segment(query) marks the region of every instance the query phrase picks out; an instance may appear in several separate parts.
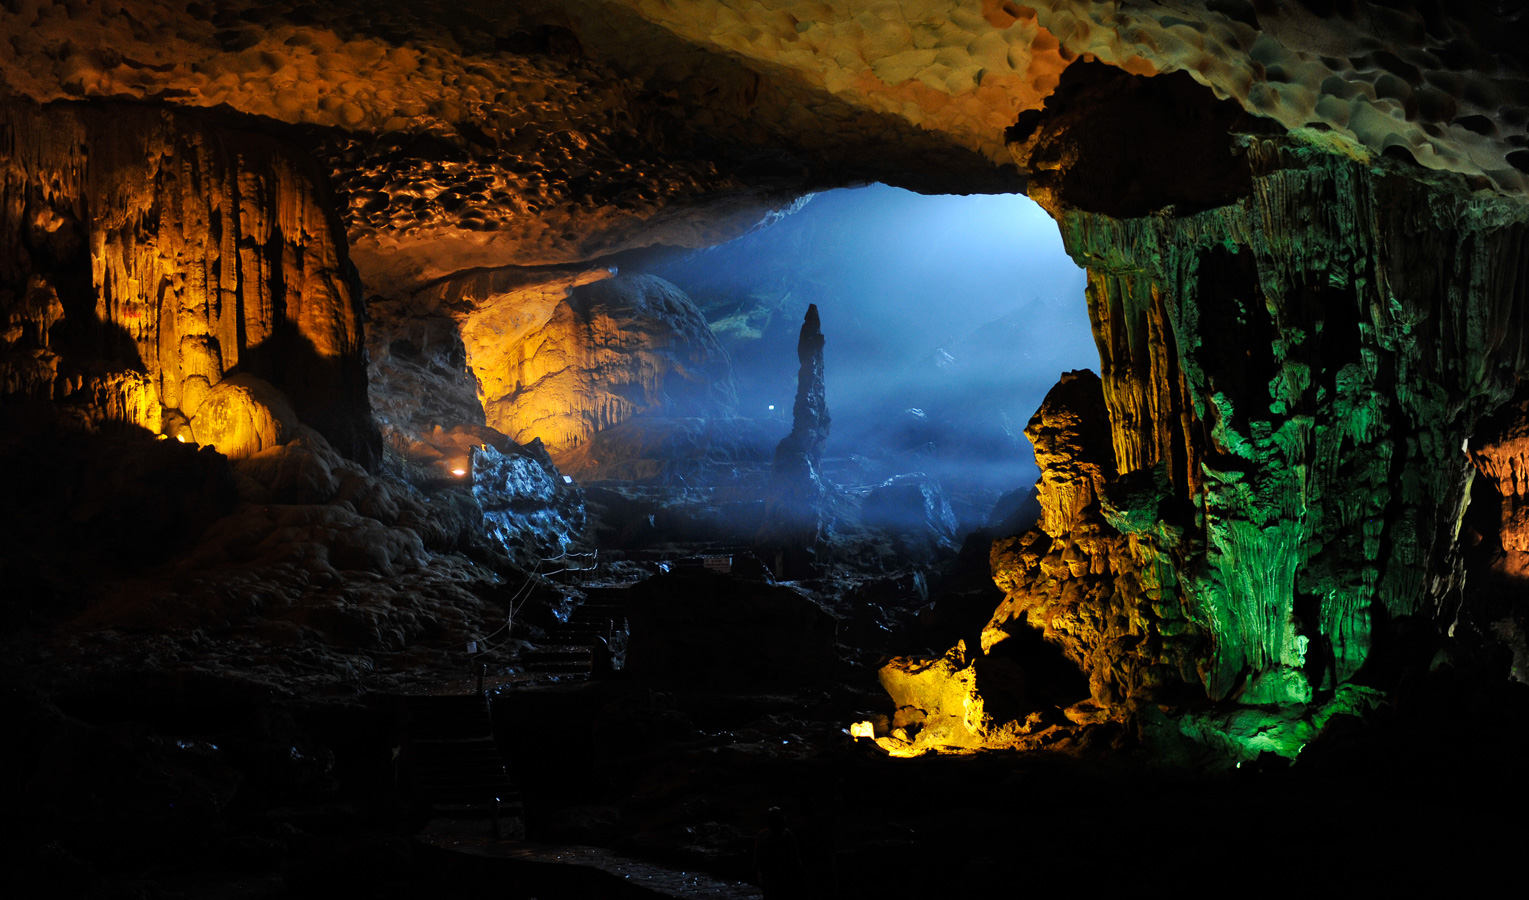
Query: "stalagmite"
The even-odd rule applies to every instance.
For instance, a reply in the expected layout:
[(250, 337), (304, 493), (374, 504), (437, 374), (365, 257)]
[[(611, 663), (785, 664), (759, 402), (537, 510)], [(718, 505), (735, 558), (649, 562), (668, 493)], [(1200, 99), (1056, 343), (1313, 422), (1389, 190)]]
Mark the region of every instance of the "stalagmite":
[(820, 538), (822, 507), (828, 488), (821, 475), (822, 453), (832, 423), (827, 409), (824, 367), (824, 339), (817, 306), (811, 303), (806, 311), (797, 346), (799, 365), (792, 430), (777, 446), (772, 469), (771, 493), (767, 503), (766, 541), (795, 554), (811, 548)]

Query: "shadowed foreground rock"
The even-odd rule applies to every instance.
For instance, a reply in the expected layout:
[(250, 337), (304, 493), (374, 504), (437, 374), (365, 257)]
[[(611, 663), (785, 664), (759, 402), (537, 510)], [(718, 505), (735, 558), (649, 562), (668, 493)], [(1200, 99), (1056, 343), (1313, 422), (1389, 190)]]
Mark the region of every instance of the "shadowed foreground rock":
[(698, 569), (661, 574), (630, 588), (630, 638), (626, 668), (633, 676), (694, 679), (703, 682), (738, 686), (810, 683), (832, 673), (838, 664), (834, 618), (812, 600), (790, 587), (742, 580)]

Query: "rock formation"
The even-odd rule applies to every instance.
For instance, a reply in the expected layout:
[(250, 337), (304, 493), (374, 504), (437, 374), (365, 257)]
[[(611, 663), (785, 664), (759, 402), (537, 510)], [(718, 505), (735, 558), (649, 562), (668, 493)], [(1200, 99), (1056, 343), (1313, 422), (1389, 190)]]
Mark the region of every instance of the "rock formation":
[(736, 397), (729, 358), (690, 299), (669, 283), (652, 276), (617, 276), (574, 288), (544, 322), (487, 352), (476, 350), (471, 360), (482, 386), (487, 423), (520, 442), (540, 439), (555, 456), (572, 450), (598, 432), (636, 417), (728, 416), (735, 413)]
[[(1037, 172), (1031, 191), (1056, 215), (1071, 254), (1086, 266), (1119, 487), (1105, 486), (1105, 514), (1155, 569), (1138, 580), (1144, 590), (1165, 587), (1163, 617), (1204, 627), (1210, 641), (1194, 682), (1212, 699), (1296, 708), (1342, 705), (1382, 623), (1410, 616), (1433, 617), (1454, 602), (1462, 577), (1454, 539), (1469, 480), (1469, 462), (1459, 450), (1480, 416), (1510, 396), (1528, 350), (1520, 312), (1525, 285), (1518, 265), (1527, 221), (1522, 207), (1443, 177), (1426, 177), (1355, 148), (1345, 157), (1319, 139), (1263, 135), (1249, 122), (1185, 193), (1173, 188), (1180, 140), (1206, 141), (1236, 124), (1237, 110), (1186, 95), (1187, 82), (1093, 74), (1077, 67), (1078, 80), (1059, 89), (1057, 107), (1016, 138), (1015, 153)], [(1143, 143), (1127, 152), (1094, 124), (1155, 111), (1158, 131), (1141, 119)]]
[(921, 473), (911, 473), (893, 477), (872, 488), (864, 499), (861, 509), (861, 521), (864, 525), (893, 535), (898, 549), (914, 560), (923, 561), (940, 552), (954, 553), (958, 525), (950, 503), (938, 480)]
[[(370, 385), (373, 403), (392, 472), (457, 507), (476, 524), (473, 538), (531, 569), (542, 559), (561, 556), (579, 538), (584, 526), (583, 496), (576, 486), (568, 484), (539, 443), (521, 446), (487, 424), (478, 393), (481, 381), (471, 364), (472, 357), (462, 337), (463, 325), (447, 311), (461, 312), (465, 305), (441, 300), (463, 289), (463, 285), (439, 285), (431, 292), (404, 300), (376, 298), (369, 303), (368, 336)], [(567, 292), (554, 277), (552, 284), (534, 279), (517, 294), (541, 297)], [(504, 307), (485, 303), (489, 311), (470, 319), (475, 337), (483, 341), (484, 321)], [(539, 307), (528, 302), (527, 314), (534, 315)]]
[(1478, 472), (1462, 534), (1467, 577), (1451, 626), (1460, 642), (1476, 653), (1500, 657), (1486, 663), (1500, 674), (1501, 657), (1507, 655), (1510, 678), (1529, 684), (1529, 546), (1529, 445), (1529, 405), (1521, 390), (1514, 400), (1483, 420), (1470, 439), (1469, 452)]
[(1496, 532), (1500, 546), (1507, 555), (1504, 561), (1505, 571), (1521, 578), (1529, 578), (1529, 401), (1518, 400), (1505, 406), (1483, 421), (1470, 439), (1469, 454), (1481, 477), (1489, 483), (1500, 503)]
[(1148, 470), (1131, 479), (1118, 479), (1101, 382), (1091, 371), (1065, 373), (1026, 428), (1042, 471), (1037, 497), (1042, 513), (1035, 529), (1024, 535), (995, 542), (991, 553), (995, 581), (1007, 596), (981, 634), (981, 650), (986, 653), (1025, 627), (1037, 628), (1087, 675), (1091, 697), (1066, 698), (1074, 702), (1088, 700), (1093, 710), (1119, 709), (1129, 697), (1153, 697), (1156, 688), (1196, 680), (1196, 665), (1206, 649), (1203, 629), (1176, 612), (1173, 583), (1154, 583), (1153, 578), (1173, 577), (1165, 559), (1157, 559), (1150, 543), (1130, 540), (1128, 531), (1162, 527), (1157, 504), (1164, 487), (1160, 470)]
[(827, 410), (824, 371), (824, 338), (816, 304), (808, 307), (800, 333), (797, 350), (799, 362), (798, 383), (793, 409), (793, 430), (776, 446), (767, 509), (766, 539), (780, 546), (796, 550), (812, 546), (820, 536), (822, 508), (828, 488), (821, 476), (822, 453), (832, 423)]
[[(3, 384), (7, 395), (49, 400), (86, 422), (127, 422), (158, 432), (187, 421), (209, 441), (243, 440), (249, 432), (197, 419), (239, 417), (271, 420), (270, 412), (256, 407), (282, 392), (298, 418), (313, 423), (348, 455), (371, 465), (379, 448), (367, 405), (360, 297), (347, 259), (345, 239), (326, 180), (312, 161), (247, 123), (229, 125), (215, 116), (122, 105), (41, 108), (15, 103), (5, 106), (0, 124), (9, 153), (3, 185), (4, 230), (12, 243), (0, 266), (0, 302), (10, 325), (5, 336)], [(230, 372), (270, 383), (259, 392), (216, 388)], [(217, 446), (239, 456), (260, 449), (259, 444)]]
[[(1358, 706), (1378, 646), (1405, 627), (1445, 636), (1473, 602), (1458, 536), (1474, 464), (1503, 497), (1502, 566), (1514, 566), (1521, 515), (1513, 425), (1477, 430), (1529, 372), (1525, 300), (1529, 20), (1509, 4), (1078, 0), (863, 3), (759, 0), (329, 3), (26, 0), (0, 9), (0, 243), (0, 390), (5, 414), (42, 410), (62, 447), (96, 429), (105, 448), (134, 428), (213, 445), (233, 459), (150, 450), (143, 471), (185, 474), (174, 502), (198, 528), (228, 507), (220, 473), (240, 480), (250, 504), (207, 540), (221, 573), (191, 593), (211, 607), (235, 580), (344, 610), (330, 614), (375, 636), (369, 612), (335, 580), (406, 578), (420, 597), (476, 578), (447, 555), (475, 490), (547, 499), (553, 470), (485, 430), (544, 435), (557, 449), (639, 411), (726, 410), (716, 357), (690, 314), (660, 315), (698, 351), (679, 368), (644, 357), (646, 343), (596, 342), (642, 329), (616, 309), (664, 291), (607, 278), (613, 253), (662, 243), (695, 246), (740, 233), (810, 189), (876, 178), (930, 190), (1027, 190), (1055, 216), (1072, 256), (1087, 267), (1109, 441), (1066, 410), (1100, 410), (1081, 376), (1066, 384), (1034, 429), (1047, 457), (1041, 530), (997, 553), (1010, 598), (983, 642), (949, 657), (952, 674), (991, 664), (1018, 639), (1020, 613), (1087, 670), (1093, 695), (1074, 718), (1129, 717), (1168, 705), (1182, 730), (1246, 756), (1262, 749), (1293, 754), (1328, 715)], [(418, 523), (391, 486), (260, 509), (249, 472), (319, 456), (339, 484), (363, 484), (383, 455), (368, 405), (362, 297), (351, 258), (379, 303), (377, 400), (391, 448), (417, 468), (470, 479)], [(803, 546), (816, 536), (822, 440), (827, 436), (816, 310), (802, 333), (803, 371), (792, 434), (777, 450), (776, 520)], [(549, 374), (547, 409), (575, 420), (521, 427), (507, 404)], [(503, 355), (553, 319), (566, 341), (513, 360)], [(124, 600), (146, 628), (176, 589)], [(1024, 708), (984, 699), (993, 727)], [(560, 376), (565, 358), (605, 377)], [(386, 642), (435, 628), (388, 625)], [(231, 591), (258, 612), (264, 588)], [(389, 623), (412, 616), (403, 592)]]

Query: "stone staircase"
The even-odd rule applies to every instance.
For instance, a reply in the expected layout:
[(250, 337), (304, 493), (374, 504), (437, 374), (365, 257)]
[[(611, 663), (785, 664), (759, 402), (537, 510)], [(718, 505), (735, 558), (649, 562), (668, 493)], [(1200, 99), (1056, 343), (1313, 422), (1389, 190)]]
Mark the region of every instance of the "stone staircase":
[(551, 630), (547, 646), (521, 654), (521, 662), (527, 673), (540, 676), (588, 676), (595, 671), (598, 656), (610, 655), (615, 662), (623, 654), (627, 622), (626, 586), (591, 586), (584, 588), (585, 600), (571, 613), (568, 621)]

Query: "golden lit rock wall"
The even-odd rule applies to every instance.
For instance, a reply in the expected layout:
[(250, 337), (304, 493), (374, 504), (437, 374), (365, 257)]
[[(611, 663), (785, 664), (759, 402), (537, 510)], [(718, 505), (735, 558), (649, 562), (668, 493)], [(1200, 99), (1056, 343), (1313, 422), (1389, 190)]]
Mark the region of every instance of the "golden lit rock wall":
[[(1488, 422), (1484, 422), (1482, 431), (1471, 438), (1470, 455), (1480, 475), (1488, 480), (1501, 498), (1500, 538), (1503, 549), (1513, 554), (1529, 555), (1529, 402), (1521, 400), (1507, 406)], [(1529, 570), (1529, 556), (1520, 556), (1518, 567)]]
[(1149, 468), (1134, 485), (1118, 481), (1103, 385), (1091, 371), (1068, 372), (1048, 395), (1026, 429), (1042, 472), (1037, 498), (1042, 510), (1038, 527), (1025, 535), (995, 541), (990, 555), (995, 581), (1007, 596), (981, 634), (982, 650), (986, 655), (1021, 628), (1037, 628), (1088, 676), (1093, 710), (1119, 713), (1133, 702), (1155, 697), (1164, 686), (1198, 681), (1197, 664), (1205, 649), (1202, 628), (1187, 620), (1174, 600), (1177, 586), (1170, 563), (1153, 541), (1117, 530), (1109, 517), (1121, 518), (1134, 492), (1145, 501), (1136, 525), (1162, 540), (1170, 540), (1174, 529), (1158, 520), (1155, 500), (1162, 489)]
[(317, 167), (269, 136), (174, 112), (124, 105), (92, 108), (7, 106), (0, 121), (6, 148), (3, 191), (6, 311), (13, 324), (9, 356), (30, 355), (30, 363), (7, 365), (6, 391), (68, 402), (92, 419), (126, 420), (159, 431), (165, 416), (194, 420), (224, 374), (237, 371), (262, 378), (289, 394), (298, 415), (322, 429), (346, 452), (368, 461), (376, 452), (365, 399), (360, 299), (349, 275), (343, 233)]
[[(697, 309), (679, 289), (653, 276), (622, 277), (591, 282), (554, 301), (550, 314), (542, 323), (519, 317), (524, 307), (503, 308), (503, 316), (474, 319), (464, 331), (474, 371), (478, 373), (487, 422), (521, 444), (539, 437), (554, 455), (573, 448), (596, 432), (636, 416), (728, 415), (736, 404), (730, 361)], [(488, 339), (497, 325), (506, 339), (500, 344)], [(540, 302), (553, 301), (552, 290), (543, 289)]]
[(735, 236), (796, 195), (793, 187), (755, 188), (689, 148), (683, 112), (582, 49), (569, 31), (527, 16), (524, 3), (370, 0), (316, 4), (262, 0), (175, 4), (133, 0), (90, 4), (40, 1), (0, 6), (0, 86), (35, 101), (124, 98), (189, 107), (224, 107), (286, 123), (316, 126), (315, 147), (349, 204), (344, 213), (355, 260), (372, 290), (395, 296), (466, 269), (567, 263), (654, 243), (700, 246)]

